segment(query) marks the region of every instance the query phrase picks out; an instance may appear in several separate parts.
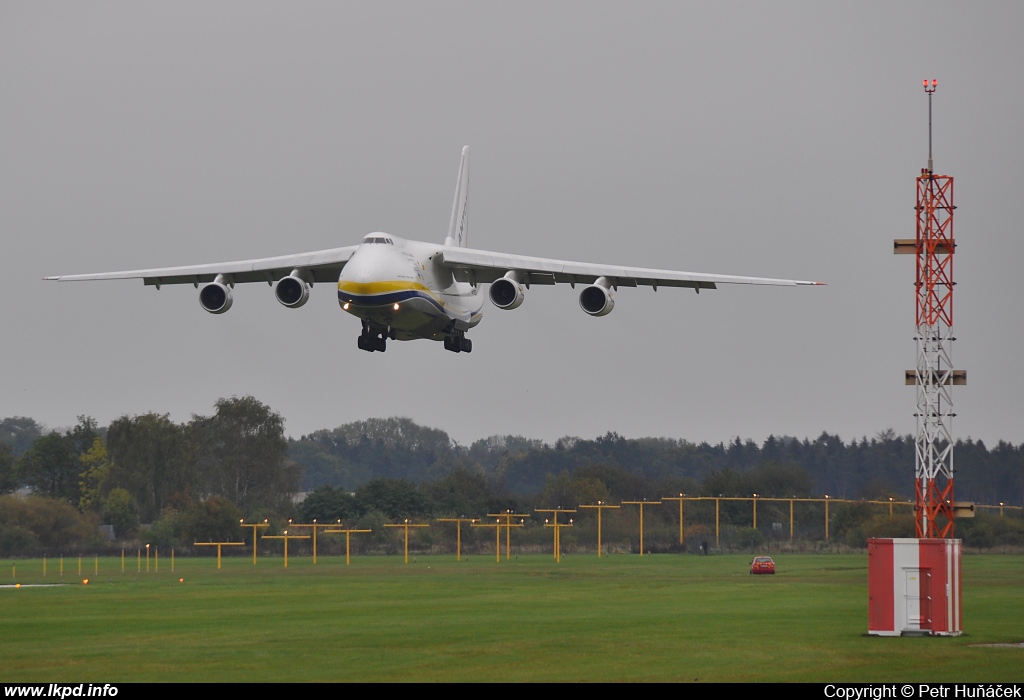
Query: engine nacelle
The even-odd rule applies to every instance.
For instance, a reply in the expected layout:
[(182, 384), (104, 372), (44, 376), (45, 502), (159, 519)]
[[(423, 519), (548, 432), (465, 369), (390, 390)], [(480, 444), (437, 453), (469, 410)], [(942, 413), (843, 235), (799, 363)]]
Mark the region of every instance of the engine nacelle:
[(287, 308), (297, 308), (302, 306), (308, 301), (310, 288), (308, 282), (293, 274), (282, 278), (275, 284), (275, 295), (278, 301)]
[(223, 314), (231, 308), (233, 301), (230, 288), (222, 282), (218, 280), (205, 285), (200, 291), (199, 299), (201, 305), (207, 312), (215, 314)]
[(582, 290), (579, 297), (579, 303), (581, 307), (587, 314), (598, 317), (608, 315), (614, 307), (614, 299), (611, 292), (608, 288), (596, 284), (587, 287)]
[(522, 285), (516, 280), (507, 276), (493, 282), (490, 287), (489, 294), (490, 301), (497, 307), (506, 310), (510, 310), (518, 308), (524, 302), (524, 291)]

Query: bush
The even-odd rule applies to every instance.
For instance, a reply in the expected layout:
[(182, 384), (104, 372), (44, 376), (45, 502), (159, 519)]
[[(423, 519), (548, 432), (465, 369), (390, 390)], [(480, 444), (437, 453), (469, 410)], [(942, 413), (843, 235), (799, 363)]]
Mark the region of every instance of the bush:
[(0, 554), (29, 554), (40, 550), (73, 549), (101, 543), (95, 516), (82, 514), (64, 500), (32, 495), (23, 499), (13, 496), (0, 496)]
[(957, 519), (955, 526), (956, 537), (961, 538), (966, 546), (981, 548), (990, 548), (1000, 546), (1017, 546), (1024, 545), (1024, 519), (1012, 516), (1002, 517), (996, 514), (979, 511), (973, 519)]
[(896, 514), (890, 517), (887, 513), (874, 516), (862, 523), (848, 529), (843, 538), (845, 545), (856, 548), (865, 548), (869, 538), (911, 538), (916, 536), (916, 531), (913, 514), (909, 513)]
[(152, 526), (146, 534), (146, 540), (156, 546), (166, 548), (178, 547), (192, 543), (184, 541), (185, 519), (184, 515), (172, 509), (165, 509), (160, 518)]
[(16, 525), (4, 524), (0, 526), (0, 554), (18, 554), (33, 551), (38, 547), (39, 541), (35, 534), (26, 528)]
[(207, 541), (241, 541), (243, 533), (240, 527), (241, 512), (235, 504), (226, 498), (214, 496), (201, 503), (194, 505), (185, 513), (183, 526), (181, 532), (188, 543)]
[(741, 548), (748, 549), (752, 551), (763, 546), (765, 539), (763, 535), (760, 531), (753, 528), (737, 528), (734, 535), (736, 546)]

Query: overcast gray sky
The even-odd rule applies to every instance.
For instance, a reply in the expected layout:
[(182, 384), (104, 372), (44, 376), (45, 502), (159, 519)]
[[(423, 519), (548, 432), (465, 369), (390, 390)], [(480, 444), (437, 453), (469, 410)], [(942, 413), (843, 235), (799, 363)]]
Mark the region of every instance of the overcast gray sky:
[[(956, 176), (956, 366), (968, 370), (969, 386), (955, 390), (957, 436), (1024, 442), (1020, 267), (1024, 249), (1019, 220), (1024, 3), (820, 2), (0, 2), (0, 329), (0, 416), (26, 415), (57, 428), (86, 413), (101, 421), (154, 410), (181, 421), (209, 412), (218, 397), (251, 394), (281, 413), (292, 436), (369, 417), (399, 415), (445, 430), (462, 443), (504, 432), (552, 440), (564, 435), (668, 436), (696, 441), (834, 432), (848, 440), (887, 429), (913, 433), (914, 394), (901, 377), (915, 363), (913, 257), (891, 255), (892, 238), (914, 236), (915, 178), (927, 158), (927, 103), (920, 80), (936, 76), (936, 171)], [(390, 344), (385, 354), (358, 351), (359, 322), (339, 310), (332, 285), (318, 285), (305, 308), (286, 310), (265, 285), (239, 285), (231, 312), (219, 317), (203, 312), (191, 285), (154, 289), (137, 282), (43, 283), (43, 276), (263, 257), (353, 244), (371, 230), (440, 243), (446, 233), (461, 146), (472, 145), (470, 245), (513, 253), (704, 272), (824, 280), (827, 288), (723, 287), (716, 291), (623, 289), (610, 316), (588, 318), (570, 288), (533, 288), (520, 309), (506, 313), (487, 304), (471, 355), (450, 353), (428, 340)]]

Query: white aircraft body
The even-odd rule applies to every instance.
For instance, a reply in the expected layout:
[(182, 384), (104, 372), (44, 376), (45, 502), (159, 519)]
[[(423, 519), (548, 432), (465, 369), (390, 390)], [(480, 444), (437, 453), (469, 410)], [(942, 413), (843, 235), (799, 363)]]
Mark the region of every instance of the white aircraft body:
[(58, 281), (104, 280), (142, 278), (145, 285), (191, 284), (200, 289), (199, 300), (204, 310), (218, 315), (232, 308), (232, 289), (237, 283), (264, 282), (274, 287), (276, 299), (287, 308), (303, 307), (315, 282), (336, 283), (340, 307), (363, 321), (357, 347), (367, 351), (385, 351), (387, 340), (433, 339), (443, 341), (446, 349), (455, 352), (472, 352), (472, 343), (464, 334), (481, 321), (483, 301), (481, 285), (489, 285), (489, 298), (496, 307), (507, 310), (518, 308), (531, 285), (584, 284), (578, 300), (582, 310), (592, 316), (605, 316), (614, 308), (614, 293), (621, 287), (687, 287), (696, 290), (715, 289), (718, 283), (792, 286), (823, 284), (817, 282), (708, 274), (585, 263), (491, 252), (467, 247), (469, 147), (463, 149), (449, 232), (443, 244), (407, 240), (385, 233), (370, 233), (357, 245), (278, 257), (199, 265), (43, 278)]

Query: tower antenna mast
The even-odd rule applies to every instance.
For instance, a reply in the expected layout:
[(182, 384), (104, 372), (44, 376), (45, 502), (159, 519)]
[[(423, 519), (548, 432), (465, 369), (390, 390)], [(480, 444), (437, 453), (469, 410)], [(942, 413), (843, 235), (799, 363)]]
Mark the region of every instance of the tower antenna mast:
[(917, 538), (952, 538), (954, 533), (954, 473), (951, 423), (954, 416), (952, 402), (952, 386), (966, 384), (966, 371), (954, 370), (951, 362), (953, 301), (953, 256), (955, 249), (953, 222), (953, 176), (934, 174), (932, 144), (932, 97), (937, 87), (937, 79), (923, 81), (929, 104), (929, 144), (928, 163), (917, 178), (916, 239), (896, 239), (894, 252), (916, 255), (916, 277), (915, 281), (917, 368), (905, 371), (905, 384), (916, 386), (917, 399), (915, 453), (915, 517)]
[(929, 122), (928, 135), (928, 158), (927, 169), (929, 173), (934, 172), (933, 164), (932, 141), (932, 131), (933, 127), (932, 116), (932, 96), (937, 88), (937, 80), (932, 78), (930, 86), (927, 78), (923, 83), (925, 91), (928, 96)]

